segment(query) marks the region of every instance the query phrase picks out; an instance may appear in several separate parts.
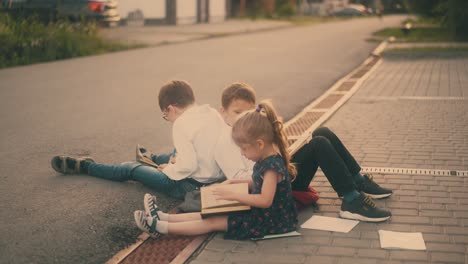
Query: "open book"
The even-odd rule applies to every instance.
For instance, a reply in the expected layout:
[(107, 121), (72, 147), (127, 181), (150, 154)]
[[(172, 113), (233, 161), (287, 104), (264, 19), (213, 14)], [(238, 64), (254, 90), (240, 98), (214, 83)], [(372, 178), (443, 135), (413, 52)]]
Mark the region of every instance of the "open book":
[(239, 193), (248, 194), (248, 183), (238, 183), (234, 184), (219, 184), (203, 187), (201, 189), (201, 213), (202, 217), (219, 214), (224, 214), (230, 212), (250, 210), (252, 208), (248, 205), (242, 204), (236, 201), (221, 200), (217, 200), (216, 196), (212, 194), (213, 190), (217, 189), (221, 191), (226, 190), (230, 190)]
[(158, 168), (159, 168), (159, 166), (151, 160), (151, 152), (142, 146), (138, 144), (137, 143), (136, 150), (136, 161), (153, 167)]

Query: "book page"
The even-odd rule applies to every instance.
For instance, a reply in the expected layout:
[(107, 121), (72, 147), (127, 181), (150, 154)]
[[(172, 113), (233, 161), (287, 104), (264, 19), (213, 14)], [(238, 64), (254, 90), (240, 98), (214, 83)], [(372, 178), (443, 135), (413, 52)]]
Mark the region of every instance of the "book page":
[(202, 209), (205, 209), (222, 207), (224, 206), (239, 205), (240, 203), (236, 201), (221, 200), (217, 200), (216, 196), (212, 194), (212, 191), (216, 189), (221, 191), (226, 190), (230, 190), (237, 193), (248, 194), (248, 183), (238, 183), (236, 184), (220, 184), (204, 187), (201, 188)]
[(392, 249), (399, 249), (422, 250), (426, 250), (425, 242), (423, 236), (421, 232), (407, 233), (409, 232), (397, 232), (382, 230), (378, 230), (381, 246), (381, 248)]
[(346, 219), (336, 218), (323, 216), (313, 215), (312, 217), (301, 225), (301, 228), (312, 229), (322, 230), (327, 231), (340, 232), (347, 233), (353, 229), (360, 221)]

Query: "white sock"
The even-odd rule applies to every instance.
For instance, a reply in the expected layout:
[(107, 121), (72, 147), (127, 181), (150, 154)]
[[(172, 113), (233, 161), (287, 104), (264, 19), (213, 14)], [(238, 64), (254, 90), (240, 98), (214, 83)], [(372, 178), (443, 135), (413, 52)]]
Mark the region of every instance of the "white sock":
[(169, 221), (169, 214), (167, 213), (161, 212), (163, 211), (158, 211), (157, 213), (159, 217), (160, 220), (163, 221)]
[(168, 224), (170, 224), (166, 221), (157, 221), (156, 228), (157, 231), (162, 234), (168, 234)]

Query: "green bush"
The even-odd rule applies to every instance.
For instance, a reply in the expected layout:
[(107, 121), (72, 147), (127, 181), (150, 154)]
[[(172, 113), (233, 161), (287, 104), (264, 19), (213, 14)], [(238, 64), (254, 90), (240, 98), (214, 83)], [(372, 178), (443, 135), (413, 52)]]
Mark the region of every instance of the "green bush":
[(468, 1), (464, 0), (404, 0), (411, 11), (427, 18), (431, 18), (437, 20), (443, 26), (449, 30), (454, 40), (468, 40)]
[(277, 0), (277, 7), (276, 12), (278, 16), (283, 17), (290, 17), (296, 14), (296, 9), (294, 5), (289, 1), (281, 0)]
[(374, 36), (383, 37), (388, 37), (392, 36), (396, 37), (397, 41), (402, 42), (448, 42), (453, 41), (451, 34), (446, 29), (439, 27), (414, 27), (407, 35), (402, 32), (401, 28), (386, 28), (382, 30), (378, 31), (373, 34)]
[(96, 24), (92, 22), (71, 23), (65, 20), (61, 20), (47, 24), (43, 23), (35, 16), (19, 18), (13, 18), (9, 15), (0, 13), (0, 48), (0, 68), (57, 60), (75, 57), (96, 54), (128, 48), (123, 45), (105, 42), (98, 37)]

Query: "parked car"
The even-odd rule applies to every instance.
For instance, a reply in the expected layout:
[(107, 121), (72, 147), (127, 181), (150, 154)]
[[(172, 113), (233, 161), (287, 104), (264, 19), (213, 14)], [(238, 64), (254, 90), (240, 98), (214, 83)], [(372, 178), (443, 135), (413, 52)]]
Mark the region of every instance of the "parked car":
[(369, 12), (367, 8), (365, 6), (357, 4), (349, 4), (344, 8), (338, 11), (333, 13), (332, 15), (337, 16), (364, 16), (369, 14)]
[(366, 15), (365, 13), (361, 11), (354, 8), (351, 8), (347, 7), (339, 11), (333, 13), (332, 15), (337, 16), (362, 16)]
[(49, 18), (66, 17), (74, 20), (78, 20), (82, 18), (90, 20), (95, 20), (106, 26), (114, 26), (118, 24), (120, 20), (120, 16), (118, 10), (118, 5), (116, 0), (0, 0), (0, 6), (2, 10), (13, 13), (23, 12), (27, 14), (36, 13), (40, 16), (49, 19)]

